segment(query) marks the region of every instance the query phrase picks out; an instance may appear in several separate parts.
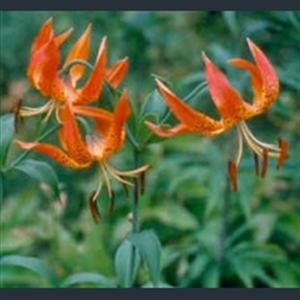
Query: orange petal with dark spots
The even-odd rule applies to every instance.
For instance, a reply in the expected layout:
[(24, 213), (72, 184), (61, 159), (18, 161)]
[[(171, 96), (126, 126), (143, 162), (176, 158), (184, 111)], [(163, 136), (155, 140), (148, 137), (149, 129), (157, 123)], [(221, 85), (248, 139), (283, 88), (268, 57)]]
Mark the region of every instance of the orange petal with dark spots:
[(232, 86), (229, 82), (226, 77), (211, 61), (203, 51), (202, 55), (205, 65), (205, 76), (208, 84), (208, 88), (212, 98), (217, 108), (221, 115), (224, 122), (224, 127), (229, 127), (238, 121), (244, 119), (251, 117), (253, 114), (253, 110), (251, 106), (243, 100), (239, 93)]
[(236, 59), (231, 59), (227, 61), (230, 64), (240, 68), (245, 69), (250, 73), (251, 79), (251, 84), (254, 92), (254, 96), (252, 102), (252, 103), (257, 104), (260, 100), (261, 95), (263, 91), (263, 80), (260, 72), (256, 65), (244, 59), (238, 58), (234, 58)]
[(78, 168), (86, 167), (86, 166), (78, 164), (78, 163), (57, 147), (50, 144), (42, 143), (27, 143), (17, 140), (15, 140), (15, 144), (21, 148), (27, 150), (35, 150), (51, 158), (64, 166), (77, 169)]
[(70, 157), (80, 164), (87, 164), (91, 162), (92, 158), (84, 142), (81, 137), (79, 129), (73, 114), (71, 110), (71, 105), (66, 105), (64, 108), (60, 109), (60, 113), (59, 116), (62, 122), (62, 126), (59, 129), (60, 133), (59, 135), (61, 142), (64, 146)]
[(163, 126), (159, 126), (152, 123), (148, 121), (144, 121), (145, 125), (158, 136), (165, 138), (171, 137), (179, 134), (188, 133), (190, 132), (189, 128), (187, 127), (183, 124), (182, 123), (175, 126), (171, 128), (168, 128)]
[(255, 104), (257, 109), (260, 113), (266, 110), (275, 100), (278, 94), (279, 90), (279, 84), (277, 76), (275, 71), (272, 65), (261, 49), (257, 46), (248, 38), (247, 41), (249, 47), (255, 61), (255, 63), (259, 71), (260, 71), (263, 82), (263, 89), (261, 94), (261, 98)]
[(222, 132), (224, 129), (222, 122), (215, 120), (204, 114), (193, 109), (185, 103), (172, 92), (160, 81), (156, 78), (156, 82), (160, 91), (171, 110), (178, 120), (188, 128), (190, 132), (198, 133), (205, 135), (214, 135)]

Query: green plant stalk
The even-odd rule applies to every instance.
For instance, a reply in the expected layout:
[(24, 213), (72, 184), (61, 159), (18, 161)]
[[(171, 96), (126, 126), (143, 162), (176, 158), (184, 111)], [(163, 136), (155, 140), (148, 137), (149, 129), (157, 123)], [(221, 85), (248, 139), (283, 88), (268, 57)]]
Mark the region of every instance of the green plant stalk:
[(228, 232), (229, 213), (229, 209), (231, 201), (230, 202), (231, 195), (229, 179), (226, 180), (226, 185), (224, 190), (223, 205), (221, 215), (221, 229), (219, 245), (217, 256), (217, 261), (221, 264), (225, 255), (226, 245), (227, 236)]
[[(134, 190), (132, 199), (131, 203), (132, 221), (131, 219), (132, 225), (131, 233), (135, 234), (139, 232), (139, 214), (138, 207), (140, 191), (140, 187), (139, 178), (135, 178), (134, 181)], [(133, 244), (130, 259), (130, 274), (129, 278), (130, 282), (129, 282), (128, 286), (131, 287), (134, 281), (134, 277), (133, 279), (134, 273), (136, 252), (137, 250), (136, 248)], [(140, 159), (140, 152), (138, 149), (134, 148), (133, 152), (134, 160), (134, 166), (136, 169), (139, 165)]]

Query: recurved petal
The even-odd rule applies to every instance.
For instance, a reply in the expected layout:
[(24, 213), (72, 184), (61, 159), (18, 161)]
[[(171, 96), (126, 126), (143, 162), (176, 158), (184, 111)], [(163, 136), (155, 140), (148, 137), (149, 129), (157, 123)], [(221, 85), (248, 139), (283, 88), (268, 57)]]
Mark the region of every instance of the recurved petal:
[(73, 108), (73, 112), (76, 114), (99, 119), (102, 119), (108, 122), (112, 122), (114, 117), (113, 113), (110, 112), (105, 110), (98, 107), (87, 106), (79, 105), (74, 105)]
[(123, 144), (125, 137), (125, 133), (124, 124), (129, 116), (131, 111), (128, 101), (128, 94), (125, 89), (122, 94), (120, 99), (115, 109), (113, 122), (109, 122), (103, 119), (99, 119), (95, 118), (96, 127), (96, 131), (103, 141), (98, 145), (101, 146), (101, 151), (98, 151), (98, 158), (96, 159), (102, 160), (106, 158), (119, 149)]
[(222, 117), (223, 123), (224, 121), (224, 126), (228, 128), (238, 121), (253, 116), (253, 108), (241, 98), (240, 94), (235, 90), (229, 82), (224, 74), (214, 65), (204, 52), (202, 52), (202, 57), (204, 61), (205, 65), (205, 76), (208, 84), (208, 88), (212, 98), (216, 106)]
[(262, 93), (263, 85), (263, 80), (260, 72), (256, 65), (255, 65), (244, 59), (238, 58), (234, 58), (236, 59), (231, 59), (227, 61), (230, 64), (235, 66), (239, 68), (245, 69), (250, 73), (251, 77), (251, 83), (253, 88), (254, 94), (254, 96), (252, 101), (255, 105), (258, 102)]
[(55, 42), (58, 48), (59, 47), (68, 39), (68, 38), (72, 32), (73, 30), (73, 28), (71, 28), (66, 31), (56, 36), (55, 37)]
[(50, 18), (45, 22), (44, 22), (40, 29), (40, 30), (33, 43), (31, 49), (31, 54), (38, 50), (46, 43), (51, 39), (55, 36), (54, 35), (52, 25), (52, 18)]
[(127, 72), (129, 63), (128, 62), (128, 57), (126, 57), (124, 58), (119, 60), (115, 63), (113, 65), (110, 69), (106, 71), (106, 79), (109, 83), (109, 84), (115, 88), (118, 86), (123, 79)]
[(124, 90), (117, 105), (115, 109), (114, 117), (115, 127), (119, 129), (121, 129), (129, 116), (131, 112), (131, 109), (128, 100), (128, 94), (127, 90)]
[(77, 124), (73, 114), (71, 110), (71, 104), (67, 104), (65, 107), (60, 109), (59, 116), (62, 122), (62, 125), (59, 130), (60, 130), (59, 136), (62, 144), (71, 158), (79, 164), (87, 164), (91, 162), (92, 158), (83, 140), (82, 140), (80, 132)]
[(154, 124), (148, 121), (144, 121), (145, 125), (158, 136), (165, 138), (171, 137), (179, 134), (191, 132), (188, 127), (187, 127), (183, 124), (182, 123), (175, 126), (171, 128), (160, 126)]
[(263, 85), (261, 96), (261, 99), (256, 101), (258, 102), (254, 104), (259, 112), (262, 112), (268, 108), (275, 100), (278, 94), (279, 90), (279, 84), (277, 76), (275, 71), (273, 67), (268, 59), (259, 47), (257, 46), (248, 38), (247, 41), (249, 47), (255, 61), (257, 67), (261, 74)]
[(78, 105), (74, 105), (73, 107), (73, 111), (75, 114), (82, 115), (86, 117), (89, 117), (93, 119), (95, 123), (95, 130), (100, 137), (102, 137), (106, 136), (114, 121), (114, 114), (110, 112), (100, 108), (96, 107)]
[(218, 134), (224, 130), (222, 122), (217, 121), (202, 113), (194, 110), (185, 103), (172, 92), (160, 81), (156, 78), (157, 85), (165, 100), (168, 104), (171, 110), (180, 122), (186, 126), (189, 130), (191, 132), (197, 133), (205, 135), (213, 135)]
[(64, 101), (65, 99), (63, 83), (58, 76), (58, 71), (60, 56), (59, 51), (55, 42), (54, 38), (52, 38), (39, 49), (32, 54), (29, 65), (27, 71), (27, 75), (32, 84), (45, 96), (50, 96), (54, 98), (59, 101)]
[(92, 101), (96, 100), (100, 94), (105, 77), (106, 71), (106, 37), (104, 37), (101, 42), (98, 53), (94, 69), (91, 74), (89, 78), (85, 84), (79, 91), (78, 96), (75, 101), (75, 103), (80, 104), (85, 104)]
[[(74, 60), (79, 59), (83, 60), (87, 60), (89, 52), (90, 44), (91, 25), (89, 24), (84, 32), (76, 42), (71, 49), (67, 57), (63, 66), (64, 69), (69, 63), (70, 63)], [(73, 86), (75, 86), (76, 82), (81, 78), (86, 67), (82, 64), (74, 64), (70, 69), (71, 83), (72, 81)]]
[(68, 167), (73, 168), (82, 168), (87, 166), (85, 165), (81, 165), (79, 164), (74, 160), (58, 148), (57, 147), (50, 144), (42, 143), (27, 143), (17, 140), (15, 140), (15, 144), (21, 148), (27, 150), (35, 150), (51, 158), (61, 164)]

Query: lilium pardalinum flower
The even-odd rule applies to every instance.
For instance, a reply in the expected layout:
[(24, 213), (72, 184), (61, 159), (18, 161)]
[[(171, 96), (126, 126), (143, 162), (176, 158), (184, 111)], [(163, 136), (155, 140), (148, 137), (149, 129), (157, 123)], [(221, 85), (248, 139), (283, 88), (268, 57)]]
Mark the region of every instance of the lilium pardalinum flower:
[[(281, 167), (283, 163), (288, 157), (288, 143), (281, 138), (278, 139), (278, 145), (266, 143), (259, 140), (253, 135), (244, 121), (262, 113), (268, 109), (275, 100), (279, 91), (279, 83), (275, 71), (273, 67), (263, 52), (250, 39), (246, 39), (255, 63), (239, 58), (232, 59), (228, 61), (232, 65), (246, 70), (250, 73), (252, 86), (254, 94), (252, 104), (245, 102), (239, 93), (229, 82), (226, 77), (211, 61), (203, 51), (202, 55), (205, 65), (205, 75), (211, 97), (221, 116), (220, 120), (216, 120), (203, 113), (195, 110), (186, 104), (171, 91), (160, 81), (156, 80), (159, 90), (173, 113), (180, 122), (179, 124), (172, 128), (168, 128), (151, 123), (147, 121), (145, 123), (155, 134), (161, 137), (170, 137), (178, 134), (191, 133), (196, 133), (207, 136), (212, 136), (220, 134), (233, 126), (237, 126), (238, 136), (238, 149), (235, 161), (228, 161), (228, 171), (230, 179), (234, 189), (237, 190), (237, 168), (241, 159), (243, 148), (243, 139), (254, 153), (256, 173), (264, 177), (267, 169), (268, 157), (273, 157), (277, 159), (277, 170)], [(262, 167), (261, 172), (259, 172), (258, 157), (262, 158)]]
[[(72, 28), (61, 34), (55, 36), (52, 26), (52, 19), (48, 19), (42, 26), (32, 45), (30, 60), (27, 70), (27, 76), (33, 86), (43, 95), (50, 98), (45, 105), (37, 108), (27, 107), (21, 107), (19, 112), (21, 116), (29, 116), (46, 113), (46, 121), (54, 110), (58, 117), (59, 108), (66, 102), (71, 103), (73, 112), (77, 114), (77, 108), (80, 107), (80, 114), (85, 115), (84, 105), (95, 100), (99, 97), (104, 81), (106, 81), (114, 88), (119, 85), (127, 71), (128, 67), (128, 61), (127, 57), (119, 60), (108, 69), (106, 67), (106, 37), (103, 38), (100, 44), (94, 67), (86, 61), (88, 57), (90, 45), (91, 25), (88, 25), (84, 32), (75, 43), (68, 54), (60, 70), (60, 47), (66, 40), (72, 31)], [(83, 85), (78, 84), (79, 80), (83, 77), (86, 67), (90, 68), (91, 73)]]
[[(131, 182), (125, 179), (127, 177), (136, 177), (149, 169), (150, 165), (147, 164), (134, 170), (126, 171), (119, 171), (108, 162), (109, 157), (122, 147), (125, 137), (125, 133), (124, 124), (129, 116), (131, 111), (128, 101), (128, 96), (126, 91), (124, 91), (113, 113), (105, 110), (94, 107), (89, 107), (86, 111), (86, 115), (94, 120), (95, 124), (95, 131), (91, 134), (87, 134), (85, 141), (83, 141), (76, 121), (70, 103), (66, 103), (59, 111), (59, 117), (62, 122), (58, 131), (59, 137), (63, 150), (51, 144), (43, 143), (27, 143), (17, 140), (15, 142), (20, 148), (28, 150), (35, 150), (48, 156), (63, 165), (75, 169), (87, 168), (94, 162), (98, 163), (101, 173), (97, 189), (91, 194), (90, 203), (94, 203), (100, 193), (103, 183), (106, 185), (110, 199), (113, 201), (114, 193), (110, 181), (110, 177), (114, 178), (125, 186), (127, 185), (132, 186)], [(93, 219), (97, 220), (97, 216), (94, 211)]]

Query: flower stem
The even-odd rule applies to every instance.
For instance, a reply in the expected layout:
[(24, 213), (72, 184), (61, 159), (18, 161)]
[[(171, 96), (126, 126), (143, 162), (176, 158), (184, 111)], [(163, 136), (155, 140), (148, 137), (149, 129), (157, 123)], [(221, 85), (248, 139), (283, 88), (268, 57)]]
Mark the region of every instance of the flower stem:
[(227, 178), (226, 183), (226, 185), (224, 191), (223, 203), (221, 219), (221, 229), (219, 247), (217, 255), (218, 263), (222, 263), (225, 253), (225, 245), (227, 237), (228, 229), (228, 222), (229, 214), (228, 216), (231, 199), (230, 186), (229, 180)]
[[(131, 219), (132, 224), (132, 228), (131, 230), (132, 234), (135, 234), (139, 232), (139, 222), (138, 207), (140, 191), (140, 185), (139, 178), (134, 178), (134, 190), (132, 199), (131, 203), (132, 221)], [(134, 281), (134, 274), (136, 261), (136, 251), (137, 251), (136, 247), (132, 244), (132, 249), (130, 259), (130, 285), (131, 287)], [(134, 160), (134, 168), (138, 168), (140, 161), (140, 152), (138, 149), (134, 148), (133, 152)]]

